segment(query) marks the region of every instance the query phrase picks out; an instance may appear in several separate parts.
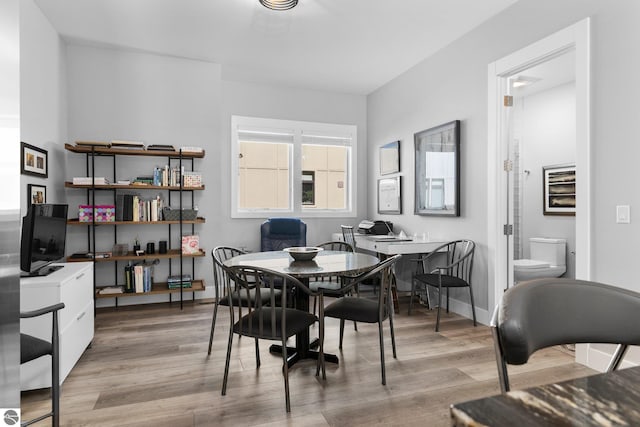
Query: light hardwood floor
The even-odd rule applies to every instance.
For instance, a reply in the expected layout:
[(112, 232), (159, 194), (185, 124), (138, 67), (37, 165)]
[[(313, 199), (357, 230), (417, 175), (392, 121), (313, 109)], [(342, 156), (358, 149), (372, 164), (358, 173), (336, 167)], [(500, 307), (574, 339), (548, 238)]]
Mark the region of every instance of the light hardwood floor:
[[(393, 360), (388, 329), (385, 322), (385, 349), (388, 386), (381, 386), (377, 325), (359, 324), (357, 333), (347, 324), (343, 352), (338, 351), (338, 321), (327, 319), (325, 351), (340, 355), (340, 366), (328, 364), (326, 383), (315, 376), (315, 361), (304, 361), (290, 370), (291, 414), (285, 412), (281, 358), (268, 354), (269, 342), (261, 341), (262, 366), (256, 370), (253, 339), (234, 339), (227, 396), (220, 396), (229, 324), (228, 310), (223, 306), (219, 311), (212, 355), (206, 356), (212, 309), (212, 303), (186, 303), (182, 312), (178, 305), (161, 304), (98, 310), (94, 341), (64, 382), (61, 396), (62, 426), (235, 426), (239, 425), (352, 426), (358, 425), (449, 426), (449, 404), (499, 393), (492, 340), (489, 328), (480, 325), (474, 328), (471, 321), (453, 314), (444, 314), (440, 333), (434, 333), (435, 312), (420, 307), (407, 317), (405, 300), (401, 298), (401, 312), (394, 318), (398, 358)], [(573, 356), (563, 349), (553, 348), (537, 352), (528, 364), (510, 369), (513, 389), (589, 375), (594, 371), (573, 362)], [(22, 411), (25, 420), (50, 409), (48, 389), (22, 393)]]

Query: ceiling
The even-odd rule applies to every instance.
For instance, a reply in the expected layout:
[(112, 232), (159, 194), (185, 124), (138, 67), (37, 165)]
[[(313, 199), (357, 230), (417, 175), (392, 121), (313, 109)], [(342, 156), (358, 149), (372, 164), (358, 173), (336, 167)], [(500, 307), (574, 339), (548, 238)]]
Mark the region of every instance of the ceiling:
[(517, 0), (302, 0), (290, 11), (270, 11), (255, 0), (34, 0), (63, 38), (69, 42), (103, 45), (221, 63), (223, 79), (263, 83), (358, 94), (370, 93), (517, 1)]

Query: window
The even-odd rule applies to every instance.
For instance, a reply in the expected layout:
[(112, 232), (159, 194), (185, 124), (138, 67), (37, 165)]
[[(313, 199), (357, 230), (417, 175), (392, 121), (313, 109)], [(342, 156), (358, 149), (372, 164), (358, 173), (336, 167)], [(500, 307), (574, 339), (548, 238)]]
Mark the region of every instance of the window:
[(355, 216), (353, 205), (355, 198), (355, 176), (356, 126), (338, 125), (232, 116), (232, 217), (262, 217), (266, 215), (299, 216)]

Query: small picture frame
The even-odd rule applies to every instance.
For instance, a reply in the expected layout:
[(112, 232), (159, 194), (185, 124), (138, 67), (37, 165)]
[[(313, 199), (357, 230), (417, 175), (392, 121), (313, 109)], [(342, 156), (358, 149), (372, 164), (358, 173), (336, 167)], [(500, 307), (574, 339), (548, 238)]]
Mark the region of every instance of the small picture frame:
[(42, 204), (46, 203), (46, 186), (42, 185), (32, 184), (28, 184), (27, 188), (28, 202), (28, 207), (32, 204)]
[(558, 215), (575, 216), (576, 210), (576, 169), (574, 164), (569, 165), (561, 165), (547, 166), (543, 167), (543, 215)]
[(21, 141), (21, 174), (26, 175), (31, 175), (44, 178), (48, 178), (48, 155), (47, 151)]
[(401, 190), (401, 176), (397, 176), (392, 178), (383, 178), (378, 180), (378, 213), (383, 214), (401, 214), (402, 212), (401, 205), (402, 207)]
[(379, 153), (380, 159), (380, 175), (386, 175), (400, 172), (400, 141), (395, 141), (384, 145), (380, 147)]

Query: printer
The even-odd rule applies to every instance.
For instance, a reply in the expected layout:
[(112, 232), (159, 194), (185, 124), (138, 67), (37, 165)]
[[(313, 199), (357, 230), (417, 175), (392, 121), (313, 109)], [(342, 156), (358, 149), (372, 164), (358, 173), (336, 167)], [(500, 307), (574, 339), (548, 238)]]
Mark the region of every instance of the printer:
[(393, 232), (393, 224), (388, 221), (379, 221), (363, 220), (358, 226), (358, 233), (362, 234), (381, 235), (386, 235)]

